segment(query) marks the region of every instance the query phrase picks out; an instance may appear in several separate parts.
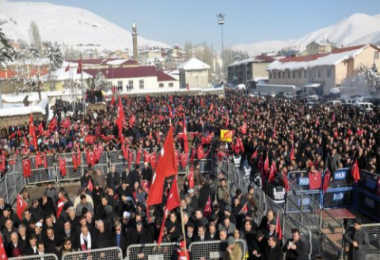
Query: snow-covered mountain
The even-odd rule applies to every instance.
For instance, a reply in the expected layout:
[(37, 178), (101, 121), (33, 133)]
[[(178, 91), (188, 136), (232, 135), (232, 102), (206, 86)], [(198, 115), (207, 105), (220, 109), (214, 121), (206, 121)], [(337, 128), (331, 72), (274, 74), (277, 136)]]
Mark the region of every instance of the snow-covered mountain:
[(267, 49), (274, 48), (270, 51), (277, 51), (285, 47), (295, 47), (303, 49), (310, 43), (313, 41), (319, 42), (327, 39), (333, 42), (339, 46), (350, 46), (369, 43), (378, 43), (380, 39), (380, 15), (372, 16), (365, 14), (357, 13), (331, 26), (314, 31), (296, 40), (280, 41), (270, 41), (268, 45), (266, 41), (247, 45), (236, 45), (231, 48), (239, 50), (243, 48), (251, 55), (256, 55), (269, 50)]
[[(39, 27), (42, 40), (63, 43), (74, 46), (80, 44), (92, 46), (92, 45), (113, 50), (117, 49), (132, 48), (132, 36), (130, 32), (112, 23), (101, 17), (83, 9), (39, 2), (10, 2), (6, 0), (0, 0), (0, 23), (3, 30), (7, 37), (15, 40), (21, 39), (30, 42), (29, 31), (31, 19), (35, 21)], [(149, 40), (139, 36), (138, 41), (139, 46), (169, 46), (161, 42)]]

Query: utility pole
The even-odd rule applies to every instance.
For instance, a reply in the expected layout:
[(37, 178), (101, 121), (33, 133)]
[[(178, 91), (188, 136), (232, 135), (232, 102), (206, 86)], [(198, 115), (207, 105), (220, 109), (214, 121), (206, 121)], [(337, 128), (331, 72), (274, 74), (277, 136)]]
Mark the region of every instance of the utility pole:
[(83, 55), (82, 53), (80, 58), (81, 60), (81, 80), (83, 101), (83, 113), (85, 116), (86, 110), (85, 95), (85, 86), (83, 76)]
[(224, 74), (225, 67), (226, 67), (224, 63), (224, 39), (223, 30), (223, 26), (225, 22), (225, 14), (219, 13), (218, 15), (217, 13), (218, 23), (221, 27), (221, 38), (222, 48), (221, 52), (222, 66), (223, 69), (222, 70)]

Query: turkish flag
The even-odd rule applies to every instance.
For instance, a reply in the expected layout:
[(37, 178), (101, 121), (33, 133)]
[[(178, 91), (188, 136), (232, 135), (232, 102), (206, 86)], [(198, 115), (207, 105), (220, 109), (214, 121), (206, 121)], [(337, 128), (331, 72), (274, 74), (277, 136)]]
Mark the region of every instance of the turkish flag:
[(38, 127), (39, 134), (42, 135), (44, 132), (43, 126), (41, 122)]
[(162, 201), (163, 188), (165, 180), (165, 177), (169, 177), (178, 173), (178, 169), (175, 160), (174, 146), (173, 137), (173, 130), (170, 126), (163, 148), (161, 149), (160, 156), (153, 179), (152, 184), (149, 195), (147, 201), (147, 209), (151, 205), (155, 205), (161, 203)]
[(269, 173), (269, 177), (268, 179), (269, 183), (273, 181), (274, 181), (276, 172), (276, 167), (274, 163), (274, 161), (272, 161), (272, 162)]
[(203, 147), (202, 145), (198, 145), (197, 152), (198, 160), (202, 160), (204, 157), (204, 152)]
[(149, 161), (153, 170), (157, 169), (156, 168), (157, 162), (157, 157), (156, 152), (152, 152), (154, 153), (150, 154)]
[(37, 170), (39, 166), (43, 164), (43, 162), (41, 156), (39, 152), (37, 152), (37, 154), (35, 158), (35, 166)]
[(205, 217), (209, 217), (211, 215), (212, 211), (211, 203), (211, 199), (210, 194), (207, 201), (207, 202), (204, 209), (204, 215)]
[(128, 167), (130, 170), (133, 160), (133, 152), (129, 150), (128, 151)]
[(202, 145), (206, 144), (210, 144), (212, 139), (214, 135), (214, 133), (212, 132), (206, 136), (201, 138), (201, 143)]
[(240, 130), (242, 134), (246, 134), (247, 130), (247, 123), (244, 122), (242, 126), (241, 125)]
[(61, 122), (61, 126), (64, 128), (69, 128), (71, 125), (70, 119), (68, 118), (67, 118)]
[(212, 102), (209, 109), (209, 113), (213, 111), (213, 104)]
[(74, 152), (72, 154), (72, 160), (74, 171), (76, 171), (78, 166), (76, 156)]
[(137, 149), (136, 155), (136, 159), (135, 164), (137, 164), (135, 165), (140, 164), (141, 160), (141, 156), (143, 151), (142, 149)]
[(64, 207), (64, 203), (62, 199), (60, 199), (57, 204), (57, 218), (59, 218)]
[(7, 253), (6, 255), (6, 250), (5, 250), (2, 238), (2, 235), (0, 235), (0, 259), (3, 260), (8, 260)]
[(82, 60), (80, 59), (79, 58), (78, 63), (77, 74), (80, 74), (82, 71)]
[(203, 99), (201, 97), (200, 99), (200, 103), (202, 108), (205, 106), (204, 103)]
[(70, 65), (69, 63), (65, 69), (65, 72), (68, 72), (70, 69)]
[(27, 136), (23, 136), (23, 139), (25, 147), (28, 148), (29, 146), (28, 141), (26, 137)]
[(31, 164), (30, 159), (24, 159), (22, 163), (23, 165), (23, 174), (25, 178), (30, 177), (31, 173)]
[(113, 94), (110, 105), (113, 106), (115, 102), (115, 97)]
[(186, 123), (186, 119), (184, 115), (183, 120), (183, 138), (184, 146), (183, 146), (185, 154), (186, 152), (187, 154), (189, 150), (188, 145), (187, 130)]
[(194, 166), (192, 165), (189, 171), (188, 180), (188, 184), (190, 189), (192, 189), (194, 186)]
[(50, 132), (54, 131), (57, 126), (57, 121), (56, 117), (53, 117), (53, 118), (50, 122), (48, 126), (48, 128)]
[(253, 160), (257, 158), (258, 154), (258, 150), (256, 150), (252, 155), (250, 159), (251, 159), (251, 162), (253, 162)]
[(359, 179), (360, 181), (360, 171), (357, 159), (355, 159), (355, 161), (351, 169), (351, 173), (353, 178), (356, 184), (358, 181)]
[(119, 134), (119, 139), (122, 135), (123, 125), (125, 114), (124, 116), (124, 111), (121, 99), (119, 96), (118, 114), (118, 117), (116, 121), (116, 125), (118, 126)]
[(65, 177), (66, 173), (66, 159), (64, 158), (59, 158), (59, 169), (62, 177)]
[(91, 135), (86, 135), (84, 141), (89, 144), (93, 144), (95, 142), (96, 138), (95, 136)]
[(326, 192), (328, 188), (330, 183), (331, 173), (326, 167), (326, 169), (324, 173), (323, 182), (323, 186), (322, 188), (324, 193), (326, 193)]
[(190, 158), (190, 161), (193, 165), (195, 158), (195, 157), (197, 153), (197, 149), (193, 148), (192, 149), (192, 150)]
[(91, 180), (90, 178), (87, 186), (87, 189), (91, 191), (92, 193), (94, 186), (93, 188), (93, 184)]
[(286, 191), (289, 191), (289, 183), (288, 179), (287, 174), (288, 173), (284, 172), (282, 174), (282, 178), (284, 185), (284, 189), (285, 187)]
[(239, 215), (242, 214), (246, 215), (248, 211), (248, 207), (247, 203), (249, 202), (246, 202), (242, 208), (239, 213)]
[(278, 212), (276, 219), (276, 232), (279, 240), (281, 241), (283, 238), (282, 230), (281, 225), (280, 216)]
[(144, 160), (144, 162), (149, 162), (150, 160), (150, 154), (145, 150), (143, 150)]
[(268, 154), (267, 154), (264, 164), (264, 168), (263, 166), (264, 171), (266, 171), (267, 172), (269, 168), (269, 161)]
[(123, 156), (126, 161), (128, 160), (128, 146), (124, 146), (126, 145), (123, 143), (122, 144), (122, 152)]
[(141, 180), (141, 186), (144, 191), (148, 194), (149, 194), (149, 189), (150, 191), (149, 186), (149, 181), (145, 180)]
[(20, 194), (17, 194), (17, 215), (21, 221), (22, 219), (22, 215), (26, 208), (27, 208), (27, 204), (23, 198)]
[(1, 157), (0, 172), (4, 172), (5, 171), (5, 167), (6, 163), (5, 155), (4, 152), (1, 156)]
[(86, 158), (87, 164), (93, 166), (95, 163), (95, 159), (94, 152), (89, 150), (87, 150), (86, 153)]
[(35, 131), (34, 121), (33, 116), (31, 113), (30, 115), (29, 132), (29, 133), (31, 136), (33, 140), (33, 143), (34, 149), (37, 149), (37, 137)]
[(170, 127), (163, 148), (161, 149), (160, 156), (157, 166), (156, 171), (158, 175), (162, 175), (166, 177), (169, 177), (177, 174), (178, 172), (178, 168), (176, 163), (176, 159), (174, 146), (173, 135), (173, 129), (174, 128)]
[(129, 119), (129, 126), (132, 127), (133, 127), (134, 123), (135, 123), (136, 119), (134, 114), (132, 114), (132, 115)]
[(165, 222), (169, 214), (169, 209), (168, 211), (165, 207), (164, 212), (164, 214), (160, 230), (159, 236), (157, 242), (157, 243), (159, 247), (162, 241), (162, 239), (165, 223)]
[(187, 153), (183, 152), (184, 153), (181, 153), (180, 157), (180, 161), (182, 169), (186, 168), (187, 162)]
[(294, 148), (292, 145), (290, 155), (290, 160), (295, 160), (294, 152)]
[(147, 103), (150, 103), (151, 99), (149, 95), (146, 95), (146, 99)]
[(309, 189), (312, 190), (316, 189), (320, 189), (322, 185), (321, 172), (314, 170), (309, 172)]
[(221, 151), (218, 151), (217, 156), (218, 161), (221, 162), (226, 155), (227, 157), (227, 154)]

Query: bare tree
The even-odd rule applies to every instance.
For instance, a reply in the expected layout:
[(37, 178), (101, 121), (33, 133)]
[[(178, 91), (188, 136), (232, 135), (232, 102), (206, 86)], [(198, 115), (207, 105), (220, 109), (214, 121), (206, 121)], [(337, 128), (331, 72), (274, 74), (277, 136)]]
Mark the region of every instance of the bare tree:
[(33, 44), (37, 50), (41, 53), (42, 53), (42, 42), (40, 33), (39, 28), (37, 24), (33, 19), (30, 23), (29, 34), (32, 46)]

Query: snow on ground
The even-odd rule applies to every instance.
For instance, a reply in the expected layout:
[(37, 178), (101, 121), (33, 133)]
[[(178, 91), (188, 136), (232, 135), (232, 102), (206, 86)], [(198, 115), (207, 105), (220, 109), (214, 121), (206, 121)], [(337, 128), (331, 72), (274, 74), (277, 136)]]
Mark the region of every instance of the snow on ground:
[[(75, 46), (81, 44), (94, 48), (98, 45), (111, 50), (130, 48), (132, 47), (132, 36), (130, 32), (114, 24), (103, 18), (84, 9), (58, 5), (42, 2), (10, 2), (6, 0), (0, 0), (0, 20), (5, 20), (8, 22), (3, 24), (2, 28), (7, 37), (17, 40), (19, 38), (29, 42), (30, 40), (28, 29), (29, 30), (31, 20), (35, 21), (39, 27), (41, 38), (45, 41), (57, 42)], [(139, 45), (168, 47), (167, 44), (157, 41), (152, 41), (139, 36), (138, 41)], [(127, 20), (129, 15), (127, 14), (133, 10), (125, 10)], [(132, 26), (133, 21), (129, 21), (130, 25)]]
[(0, 109), (0, 117), (6, 117), (20, 115), (26, 115), (34, 113), (42, 113), (44, 116), (46, 113), (46, 107), (48, 104), (48, 99), (44, 97), (37, 105), (27, 106), (29, 107), (20, 106), (20, 104), (14, 105), (16, 106), (9, 105), (5, 105), (4, 108)]

